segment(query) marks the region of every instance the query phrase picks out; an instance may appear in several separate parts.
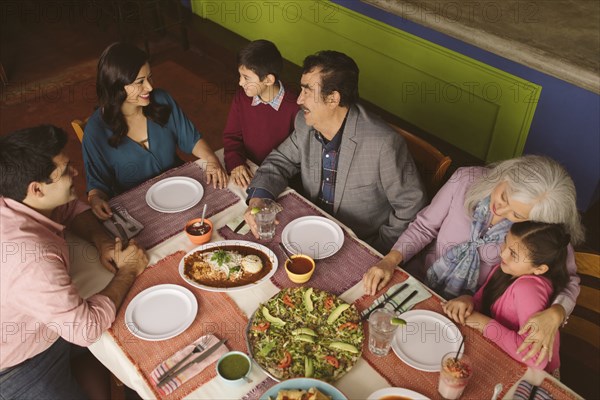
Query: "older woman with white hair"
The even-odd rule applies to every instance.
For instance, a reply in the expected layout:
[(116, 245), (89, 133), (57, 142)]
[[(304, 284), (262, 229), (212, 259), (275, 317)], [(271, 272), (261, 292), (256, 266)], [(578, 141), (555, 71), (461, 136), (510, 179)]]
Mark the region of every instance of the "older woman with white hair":
[[(572, 245), (583, 241), (584, 233), (576, 206), (576, 191), (572, 180), (564, 168), (557, 162), (547, 157), (529, 155), (482, 167), (468, 167), (458, 169), (432, 200), (430, 205), (424, 208), (397, 241), (390, 252), (379, 262), (368, 270), (363, 279), (365, 291), (371, 295), (388, 284), (396, 266), (401, 263), (406, 263), (429, 244), (432, 244), (424, 253), (424, 260), (403, 266), (447, 299), (466, 293), (473, 293), (484, 283), (493, 266), (500, 264), (500, 251), (507, 232), (513, 222), (532, 221), (563, 224), (570, 235)], [(520, 330), (520, 334), (530, 333), (518, 350), (519, 354), (532, 345), (523, 359), (526, 360), (538, 353), (538, 364), (546, 357), (552, 359), (552, 344), (558, 329), (571, 313), (580, 290), (573, 250), (569, 245), (567, 265), (571, 279), (566, 288), (558, 294), (549, 308), (533, 316)]]

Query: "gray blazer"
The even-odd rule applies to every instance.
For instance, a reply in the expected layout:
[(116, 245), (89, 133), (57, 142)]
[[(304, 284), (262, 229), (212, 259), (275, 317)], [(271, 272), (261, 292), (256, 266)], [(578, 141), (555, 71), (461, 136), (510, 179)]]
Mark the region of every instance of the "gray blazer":
[[(426, 202), (423, 186), (404, 139), (379, 118), (369, 114), (362, 106), (356, 105), (349, 109), (340, 147), (336, 184), (333, 215), (349, 227), (361, 238), (383, 253), (387, 253), (400, 235), (406, 228)], [(305, 193), (313, 203), (317, 201), (321, 182), (322, 144), (315, 138), (316, 130), (306, 125), (304, 116), (300, 110), (295, 119), (295, 130), (281, 145), (269, 154), (254, 176), (249, 188), (260, 188), (266, 190), (276, 197), (285, 189), (290, 178), (300, 172)]]

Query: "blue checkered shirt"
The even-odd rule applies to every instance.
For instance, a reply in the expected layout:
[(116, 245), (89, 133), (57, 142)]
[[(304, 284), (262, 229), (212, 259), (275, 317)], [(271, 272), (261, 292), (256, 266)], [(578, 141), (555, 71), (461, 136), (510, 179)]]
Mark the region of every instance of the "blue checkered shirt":
[(341, 142), (342, 134), (345, 124), (345, 118), (341, 127), (331, 141), (327, 141), (320, 133), (315, 132), (315, 137), (322, 145), (322, 164), (321, 185), (318, 197), (318, 206), (328, 213), (333, 214), (333, 210), (335, 195), (335, 186), (337, 174), (337, 170), (339, 155), (339, 150)]
[(260, 104), (267, 104), (277, 111), (278, 111), (280, 107), (285, 94), (284, 86), (283, 85), (281, 81), (278, 81), (280, 88), (278, 93), (270, 102), (266, 102), (261, 99), (258, 95), (253, 97), (252, 101), (251, 106), (256, 106)]

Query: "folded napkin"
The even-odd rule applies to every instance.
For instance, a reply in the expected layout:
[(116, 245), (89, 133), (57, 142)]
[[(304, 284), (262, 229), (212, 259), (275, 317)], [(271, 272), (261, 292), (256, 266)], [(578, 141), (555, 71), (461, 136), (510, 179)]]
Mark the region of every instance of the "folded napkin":
[(399, 312), (403, 312), (408, 310), (418, 303), (427, 299), (432, 296), (431, 292), (421, 284), (418, 280), (411, 276), (409, 276), (406, 280), (389, 288), (385, 293), (374, 301), (373, 304), (363, 311), (361, 315), (366, 315), (369, 311), (385, 300), (404, 284), (408, 284), (408, 286), (390, 300), (386, 302), (385, 308), (392, 310), (406, 299), (412, 292), (416, 290), (417, 294), (405, 304), (404, 304)]
[[(242, 215), (237, 217), (236, 217), (230, 221), (226, 224), (233, 232), (237, 226), (244, 220), (244, 216)], [(246, 224), (236, 233), (242, 236), (246, 234), (250, 231), (248, 224)]]
[(553, 400), (554, 398), (544, 389), (539, 386), (535, 386), (528, 382), (523, 380), (518, 385), (514, 395), (513, 399), (518, 400)]
[(196, 345), (200, 342), (204, 347), (205, 351), (196, 353), (183, 364), (184, 366), (188, 362), (199, 356), (219, 342), (219, 339), (213, 335), (204, 335), (174, 354), (166, 360), (160, 363), (150, 374), (151, 381), (155, 385), (158, 392), (165, 396), (170, 394), (190, 379), (218, 360), (224, 354), (228, 351), (227, 345), (223, 344), (214, 352), (202, 361), (191, 366), (181, 373), (173, 377), (163, 385), (159, 387), (157, 386), (160, 379), (175, 364), (193, 351)]
[[(124, 229), (129, 239), (137, 235), (144, 227), (140, 222), (135, 219), (129, 214), (125, 208), (115, 207), (116, 212), (113, 213), (114, 216), (117, 222), (119, 222)], [(121, 236), (118, 231), (113, 222), (111, 218), (103, 222), (105, 227), (113, 236), (117, 237)]]

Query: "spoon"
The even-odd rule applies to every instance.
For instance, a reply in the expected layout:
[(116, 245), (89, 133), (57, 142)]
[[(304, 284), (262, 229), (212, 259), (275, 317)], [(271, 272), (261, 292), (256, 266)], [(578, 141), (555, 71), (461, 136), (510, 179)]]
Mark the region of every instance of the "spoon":
[(283, 251), (287, 259), (292, 263), (291, 256), (291, 255), (285, 247), (280, 241), (279, 244), (280, 247)]
[(501, 382), (494, 387), (494, 390), (493, 395), (491, 400), (496, 400), (500, 394), (503, 389), (503, 386)]
[(197, 228), (200, 227), (204, 224), (205, 215), (207, 210), (207, 204), (205, 204), (203, 208), (202, 216), (201, 217), (201, 221), (199, 222), (194, 223), (193, 226)]

